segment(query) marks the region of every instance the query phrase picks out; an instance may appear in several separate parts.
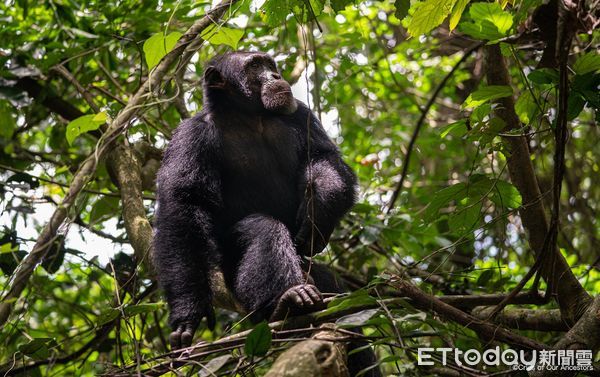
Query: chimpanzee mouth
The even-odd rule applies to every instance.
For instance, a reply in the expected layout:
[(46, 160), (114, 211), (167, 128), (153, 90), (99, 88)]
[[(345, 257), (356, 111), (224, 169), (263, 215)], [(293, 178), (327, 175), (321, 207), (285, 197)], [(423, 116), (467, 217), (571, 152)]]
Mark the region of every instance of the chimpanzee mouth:
[(296, 101), (294, 98), (291, 88), (287, 82), (283, 80), (278, 80), (265, 83), (261, 91), (261, 100), (265, 109), (282, 114), (290, 114), (296, 111), (297, 107)]

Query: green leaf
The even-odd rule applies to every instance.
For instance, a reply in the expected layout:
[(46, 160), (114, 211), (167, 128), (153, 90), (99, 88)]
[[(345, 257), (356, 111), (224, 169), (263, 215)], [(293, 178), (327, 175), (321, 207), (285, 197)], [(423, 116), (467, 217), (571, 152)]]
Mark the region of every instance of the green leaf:
[(494, 275), (494, 270), (492, 269), (485, 269), (479, 276), (477, 280), (476, 285), (484, 288)]
[(395, 0), (394, 7), (395, 7), (395, 11), (394, 15), (400, 20), (404, 19), (408, 14), (408, 13), (410, 6), (410, 0)]
[(317, 317), (320, 318), (348, 309), (359, 306), (374, 305), (378, 302), (371, 296), (370, 296), (366, 290), (361, 289), (357, 291), (351, 293), (351, 294), (336, 298), (329, 303), (327, 309), (323, 311), (318, 313)]
[(515, 104), (515, 110), (521, 122), (527, 125), (531, 123), (538, 112), (538, 107), (530, 91), (526, 91), (520, 95)]
[(0, 126), (0, 138), (10, 139), (12, 136), (17, 126), (15, 119), (13, 115), (12, 107), (9, 102), (2, 100), (0, 103), (0, 119), (2, 120)]
[(530, 81), (535, 84), (540, 85), (552, 84), (557, 85), (559, 80), (558, 72), (554, 69), (548, 68), (541, 68), (533, 71), (527, 76)]
[(144, 42), (143, 49), (146, 61), (149, 69), (154, 68), (166, 54), (170, 52), (175, 46), (182, 34), (178, 32), (172, 32), (166, 36), (162, 33), (155, 34), (149, 38)]
[(101, 125), (105, 123), (107, 119), (107, 114), (104, 112), (102, 112), (97, 114), (85, 115), (75, 119), (68, 124), (66, 130), (66, 136), (67, 142), (71, 145), (76, 138), (83, 133), (98, 129)]
[(509, 13), (504, 11), (500, 5), (497, 2), (487, 3), (480, 2), (472, 4), (469, 10), (469, 14), (473, 20), (483, 20), (488, 21), (494, 25), (501, 34), (506, 35), (512, 26), (513, 22), (512, 15)]
[(456, 184), (445, 188), (435, 193), (432, 199), (426, 209), (424, 215), (425, 221), (431, 220), (436, 217), (440, 209), (445, 206), (449, 203), (454, 200), (458, 201), (466, 197), (467, 192), (466, 190), (467, 186), (464, 182), (460, 182)]
[(600, 70), (600, 54), (595, 51), (591, 51), (578, 58), (573, 67), (574, 72), (579, 75), (584, 75), (584, 74)]
[(436, 27), (439, 26), (450, 13), (457, 0), (426, 0), (423, 2), (418, 3), (414, 6), (415, 10), (409, 24), (408, 29), (409, 34), (413, 36), (418, 36), (427, 33)]
[(263, 321), (256, 326), (250, 333), (246, 339), (244, 350), (246, 355), (250, 357), (260, 356), (264, 356), (268, 351), (271, 345), (272, 339), (271, 329), (269, 327), (267, 322)]
[(144, 313), (150, 313), (155, 311), (163, 307), (163, 303), (145, 303), (143, 304), (131, 305), (124, 307), (124, 314), (129, 317), (137, 315)]
[(492, 142), (495, 137), (506, 128), (506, 124), (501, 118), (497, 117), (493, 117), (486, 122), (480, 124), (475, 128), (471, 131), (474, 135), (474, 139), (479, 141), (482, 145), (485, 145)]
[(118, 211), (120, 202), (119, 198), (113, 197), (104, 196), (96, 201), (92, 207), (89, 220), (90, 224), (95, 224), (102, 220), (106, 220), (105, 217), (114, 216)]
[(14, 245), (14, 246), (9, 242), (0, 246), (0, 254), (11, 253), (12, 253), (18, 250), (19, 249), (18, 245)]
[(244, 30), (228, 28), (223, 26), (219, 27), (216, 25), (211, 25), (211, 27), (205, 29), (200, 37), (206, 40), (213, 45), (219, 45), (223, 44), (232, 47), (233, 49), (237, 49), (238, 44), (244, 34)]
[(116, 319), (120, 316), (120, 312), (118, 309), (114, 308), (109, 308), (105, 310), (101, 312), (101, 313), (97, 318), (96, 324), (97, 326), (101, 326), (112, 321)]
[(473, 198), (466, 201), (465, 205), (459, 206), (449, 217), (448, 224), (451, 231), (457, 233), (462, 233), (465, 231), (469, 231), (475, 228), (479, 221), (482, 205), (480, 198)]
[(511, 96), (513, 93), (512, 87), (508, 86), (496, 85), (492, 85), (490, 86), (484, 86), (475, 91), (470, 94), (463, 104), (463, 108), (473, 108), (491, 100)]
[(445, 138), (448, 134), (452, 133), (456, 133), (453, 131), (458, 130), (457, 135), (458, 133), (460, 137), (461, 136), (465, 133), (467, 129), (466, 126), (466, 120), (462, 119), (461, 120), (451, 123), (443, 127), (443, 130), (440, 135), (441, 138)]
[(502, 206), (506, 208), (513, 209), (519, 208), (522, 204), (522, 199), (521, 195), (516, 187), (509, 182), (500, 180), (495, 180), (495, 190), (492, 191), (490, 198), (497, 206)]
[(357, 312), (337, 319), (335, 323), (340, 326), (349, 327), (361, 326), (363, 325), (376, 314), (380, 311), (377, 307), (374, 309), (368, 309)]
[(475, 3), (470, 6), (469, 13), (472, 22), (463, 22), (460, 26), (460, 30), (469, 35), (475, 38), (483, 40), (496, 40), (505, 37), (510, 30), (513, 24), (513, 19), (511, 14), (504, 11), (498, 3)]
[(471, 0), (458, 0), (452, 10), (452, 11), (449, 22), (450, 31), (454, 30), (458, 24), (466, 7), (470, 1)]
[(567, 119), (570, 121), (576, 118), (581, 112), (584, 108), (586, 101), (580, 94), (572, 91), (569, 95), (567, 103), (568, 108), (567, 109)]
[(297, 2), (293, 0), (267, 0), (261, 8), (261, 14), (264, 20), (268, 25), (273, 27), (278, 26), (286, 22), (287, 17), (292, 11), (292, 5)]
[(49, 347), (56, 346), (56, 341), (52, 338), (35, 338), (27, 343), (19, 346), (17, 349), (25, 355), (38, 360), (46, 359), (50, 356)]

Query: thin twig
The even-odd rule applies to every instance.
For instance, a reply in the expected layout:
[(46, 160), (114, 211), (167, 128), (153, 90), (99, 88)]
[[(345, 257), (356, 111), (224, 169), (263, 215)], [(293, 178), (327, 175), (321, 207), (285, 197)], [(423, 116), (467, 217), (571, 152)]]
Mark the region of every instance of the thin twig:
[(421, 111), (421, 115), (412, 134), (406, 153), (403, 160), (403, 167), (399, 181), (386, 210), (386, 214), (389, 214), (393, 208), (402, 188), (407, 175), (411, 155), (420, 131), (429, 112), (437, 97), (445, 86), (447, 82), (453, 75), (457, 71), (459, 67), (471, 54), (482, 46), (485, 42), (478, 42), (467, 50), (446, 76), (442, 80), (438, 85), (425, 106)]

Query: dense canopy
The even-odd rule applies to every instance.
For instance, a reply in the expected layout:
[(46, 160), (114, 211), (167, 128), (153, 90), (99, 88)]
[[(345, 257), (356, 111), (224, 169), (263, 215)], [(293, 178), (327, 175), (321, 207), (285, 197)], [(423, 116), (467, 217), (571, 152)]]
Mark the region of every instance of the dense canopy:
[[(385, 376), (486, 376), (495, 373), (515, 373), (510, 365), (443, 363), (438, 353), (427, 366), (419, 349), (447, 347), (454, 349), (579, 350), (591, 362), (600, 352), (600, 178), (600, 31), (600, 8), (594, 0), (397, 0), (393, 1), (311, 0), (138, 1), (128, 0), (7, 0), (0, 4), (0, 351), (0, 374), (33, 376), (154, 375), (177, 372), (184, 375), (225, 376), (281, 375), (287, 359), (303, 367), (297, 352), (283, 352), (315, 334), (322, 323), (344, 344), (345, 328), (362, 327), (365, 338), (374, 348)], [(201, 81), (206, 62), (216, 55), (231, 50), (264, 51), (272, 56), (297, 97), (315, 112), (359, 179), (359, 201), (336, 230), (326, 251), (314, 259), (331, 266), (353, 291), (328, 300), (328, 309), (283, 323), (251, 325), (217, 281), (217, 328), (211, 332), (202, 324), (195, 338), (198, 347), (173, 364), (168, 353), (168, 311), (151, 263), (156, 174), (164, 149), (178, 124), (203, 108)], [(574, 371), (558, 370), (551, 375), (574, 375)]]

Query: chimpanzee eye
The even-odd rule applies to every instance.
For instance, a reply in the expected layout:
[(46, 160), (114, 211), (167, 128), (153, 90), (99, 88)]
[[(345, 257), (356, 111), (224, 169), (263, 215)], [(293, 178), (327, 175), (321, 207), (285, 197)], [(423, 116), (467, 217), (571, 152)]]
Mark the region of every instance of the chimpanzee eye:
[(260, 65), (261, 65), (259, 61), (255, 60), (254, 60), (252, 61), (251, 62), (250, 67), (255, 69), (260, 67)]

